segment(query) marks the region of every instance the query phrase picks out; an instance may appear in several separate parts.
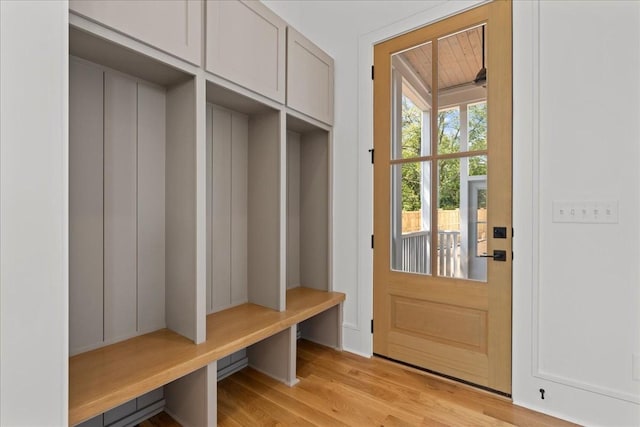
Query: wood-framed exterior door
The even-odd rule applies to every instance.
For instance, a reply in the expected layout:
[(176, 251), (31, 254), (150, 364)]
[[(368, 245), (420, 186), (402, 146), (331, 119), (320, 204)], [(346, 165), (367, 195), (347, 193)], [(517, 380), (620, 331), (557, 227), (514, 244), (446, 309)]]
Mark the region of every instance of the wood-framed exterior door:
[[(374, 168), (374, 353), (485, 387), (506, 394), (511, 394), (512, 212), (512, 30), (510, 1), (497, 0), (375, 45), (374, 50), (374, 146), (376, 154)], [(408, 211), (417, 209), (420, 219), (416, 230), (408, 230)], [(458, 212), (457, 229), (444, 223), (442, 212)], [(486, 67), (486, 81), (472, 82), (481, 65)], [(483, 31), (482, 45), (487, 53), (478, 54), (479, 39)], [(481, 257), (482, 253), (499, 254), (496, 258)], [(463, 85), (455, 78), (471, 80)], [(469, 205), (478, 210), (470, 216)], [(485, 192), (469, 194), (479, 188)], [(479, 64), (483, 55), (487, 63)]]

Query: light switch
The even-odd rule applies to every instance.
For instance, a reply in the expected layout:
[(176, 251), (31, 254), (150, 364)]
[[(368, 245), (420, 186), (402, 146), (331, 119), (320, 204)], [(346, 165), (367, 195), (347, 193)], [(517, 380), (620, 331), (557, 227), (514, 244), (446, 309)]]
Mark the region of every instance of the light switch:
[(613, 201), (611, 202), (601, 202), (600, 207), (601, 208), (602, 220), (601, 222), (606, 223), (618, 223), (618, 201)]
[(553, 209), (552, 217), (553, 223), (581, 223), (604, 224), (611, 224), (618, 223), (618, 201), (553, 201)]

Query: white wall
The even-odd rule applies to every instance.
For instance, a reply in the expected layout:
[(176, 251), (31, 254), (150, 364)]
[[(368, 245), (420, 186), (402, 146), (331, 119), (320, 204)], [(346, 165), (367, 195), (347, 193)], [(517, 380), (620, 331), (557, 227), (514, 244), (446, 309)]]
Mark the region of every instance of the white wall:
[[(631, 380), (632, 353), (640, 353), (639, 230), (636, 219), (640, 213), (640, 177), (638, 171), (640, 132), (640, 84), (640, 2), (541, 2), (514, 2), (514, 250), (514, 279), (513, 396), (515, 403), (589, 425), (640, 425), (640, 382)], [(372, 44), (470, 6), (472, 2), (264, 1), (274, 10), (336, 59), (336, 109), (334, 169), (334, 286), (347, 294), (344, 335), (346, 350), (371, 355), (371, 339), (368, 322), (372, 315), (370, 238), (371, 228), (371, 168), (366, 150), (372, 143), (372, 103), (369, 70)], [(620, 224), (606, 225), (554, 224), (551, 220), (552, 200), (619, 200)], [(547, 390), (542, 401), (538, 389)]]
[[(640, 292), (639, 249), (640, 179), (638, 171), (640, 132), (640, 4), (636, 2), (543, 2), (515, 4), (514, 103), (514, 217), (516, 224), (514, 275), (514, 400), (518, 403), (589, 425), (640, 425), (640, 382), (632, 380), (632, 354), (640, 352)], [(619, 224), (561, 224), (552, 222), (552, 204), (554, 200), (590, 201), (619, 200)], [(539, 388), (546, 389), (545, 400), (540, 400)]]
[(18, 2), (1, 1), (0, 6), (0, 325), (0, 426), (67, 426), (68, 338), (67, 197), (67, 76), (68, 68), (67, 45), (67, 5), (65, 1)]

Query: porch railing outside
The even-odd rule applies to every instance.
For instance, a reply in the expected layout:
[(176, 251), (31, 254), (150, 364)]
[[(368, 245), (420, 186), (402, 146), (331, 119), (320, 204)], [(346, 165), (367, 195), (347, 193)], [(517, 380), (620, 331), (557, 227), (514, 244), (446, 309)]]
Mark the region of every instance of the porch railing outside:
[[(430, 238), (430, 231), (421, 231), (401, 234), (402, 244), (402, 271), (425, 274), (429, 273), (429, 259), (431, 239)], [(439, 230), (438, 232), (437, 265), (438, 270), (436, 275), (447, 277), (458, 277), (460, 274), (460, 231)]]
[(428, 259), (430, 251), (430, 231), (420, 231), (401, 235), (402, 243), (402, 267), (401, 271), (408, 272), (426, 274), (429, 272), (429, 261)]

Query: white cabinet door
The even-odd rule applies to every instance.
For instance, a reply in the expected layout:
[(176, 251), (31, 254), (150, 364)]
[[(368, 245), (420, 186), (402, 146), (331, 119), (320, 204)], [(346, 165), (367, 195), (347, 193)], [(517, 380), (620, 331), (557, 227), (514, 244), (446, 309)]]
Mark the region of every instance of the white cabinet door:
[(165, 0), (161, 1), (133, 0), (124, 1), (114, 0), (69, 0), (70, 11), (102, 24), (196, 65), (201, 65), (202, 25), (203, 3), (199, 0)]
[(287, 105), (291, 108), (328, 124), (333, 124), (334, 74), (334, 63), (332, 58), (295, 30), (289, 27), (287, 31)]
[(285, 97), (285, 41), (286, 23), (269, 9), (258, 1), (207, 1), (206, 70), (279, 102), (284, 103)]

